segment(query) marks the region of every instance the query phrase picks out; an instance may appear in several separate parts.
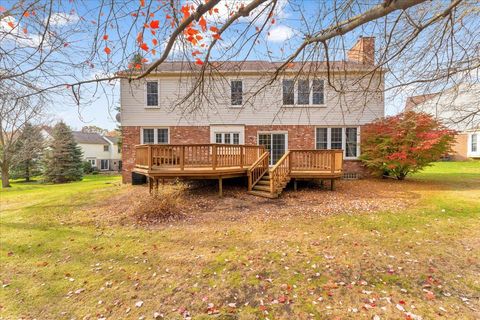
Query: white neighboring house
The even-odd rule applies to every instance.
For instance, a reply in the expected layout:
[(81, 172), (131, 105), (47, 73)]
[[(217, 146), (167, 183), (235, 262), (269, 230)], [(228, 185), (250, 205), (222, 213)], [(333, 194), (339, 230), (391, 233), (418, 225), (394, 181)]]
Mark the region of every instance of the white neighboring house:
[(480, 158), (480, 115), (478, 112), (480, 109), (480, 84), (470, 84), (462, 83), (453, 87), (437, 93), (408, 97), (405, 109), (408, 110), (420, 111), (428, 113), (440, 120), (449, 128), (457, 131), (456, 139), (456, 143), (453, 147), (453, 158), (456, 160), (465, 160), (469, 158)]
[[(97, 133), (87, 133), (79, 131), (72, 131), (75, 140), (81, 149), (83, 154), (83, 159), (91, 163), (91, 165), (101, 171), (120, 171), (122, 167), (121, 154), (121, 148), (118, 144), (119, 139), (116, 137), (111, 137), (103, 136)], [(43, 128), (42, 133), (47, 140), (51, 137), (51, 128)]]

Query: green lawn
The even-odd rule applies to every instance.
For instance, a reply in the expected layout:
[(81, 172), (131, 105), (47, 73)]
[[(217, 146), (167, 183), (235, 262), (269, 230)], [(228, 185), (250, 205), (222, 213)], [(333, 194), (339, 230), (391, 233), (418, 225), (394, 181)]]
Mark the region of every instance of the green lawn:
[(155, 311), (170, 319), (182, 319), (190, 314), (195, 319), (209, 319), (213, 315), (222, 319), (370, 319), (377, 314), (382, 319), (402, 319), (419, 315), (426, 319), (448, 318), (476, 319), (480, 317), (480, 162), (444, 163), (437, 164), (401, 183), (418, 201), (414, 206), (401, 212), (382, 212), (310, 217), (263, 219), (253, 216), (240, 222), (230, 220), (168, 223), (155, 226), (141, 227), (126, 223), (103, 223), (95, 204), (128, 190), (116, 176), (88, 176), (81, 182), (59, 185), (14, 182), (11, 189), (1, 190), (0, 237), (0, 318), (76, 319), (137, 319), (142, 316), (152, 320)]

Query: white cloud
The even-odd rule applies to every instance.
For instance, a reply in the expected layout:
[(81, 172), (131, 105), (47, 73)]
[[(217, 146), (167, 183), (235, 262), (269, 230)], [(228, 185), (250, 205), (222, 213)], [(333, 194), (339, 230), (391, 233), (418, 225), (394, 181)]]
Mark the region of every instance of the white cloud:
[(267, 40), (273, 42), (282, 42), (287, 40), (291, 38), (294, 34), (294, 33), (293, 29), (287, 26), (283, 25), (279, 25), (270, 29), (268, 36), (267, 35)]
[(51, 25), (58, 26), (62, 26), (70, 24), (74, 24), (80, 20), (80, 18), (77, 14), (73, 13), (69, 13), (57, 12), (59, 13), (55, 13), (51, 14), (49, 22)]
[[(10, 16), (7, 16), (0, 20), (0, 34), (2, 35), (3, 39), (11, 41), (15, 43), (24, 47), (36, 47), (40, 44), (41, 40), (41, 36), (37, 34), (25, 33), (23, 30), (24, 27), (20, 25), (14, 17)], [(13, 24), (14, 28), (11, 28)]]
[[(242, 5), (245, 6), (249, 4), (252, 0), (223, 0), (214, 8), (218, 9), (218, 13), (204, 15), (209, 22), (224, 23), (230, 17), (232, 12), (237, 12)], [(267, 19), (271, 9), (271, 5), (266, 10), (265, 7), (270, 3), (266, 3), (259, 6), (251, 12), (248, 17), (241, 17), (238, 21), (251, 21), (256, 18), (255, 24), (260, 25)], [(273, 16), (275, 19), (279, 19), (283, 18), (287, 16), (285, 10), (288, 0), (278, 0), (274, 9)]]

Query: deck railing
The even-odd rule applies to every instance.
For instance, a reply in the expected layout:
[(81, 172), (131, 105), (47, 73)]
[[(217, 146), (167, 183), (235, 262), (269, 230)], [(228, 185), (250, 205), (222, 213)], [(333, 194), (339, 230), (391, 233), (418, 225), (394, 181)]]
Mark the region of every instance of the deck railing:
[(228, 167), (250, 167), (265, 151), (263, 146), (228, 145), (222, 144), (199, 144), (177, 145), (167, 144), (169, 145), (139, 145), (135, 147), (136, 151), (136, 159), (135, 166), (138, 168), (152, 170), (159, 168), (176, 168), (182, 170), (189, 168), (207, 167), (212, 169)]
[(333, 173), (337, 173), (342, 171), (343, 163), (343, 150), (290, 150), (291, 163), (290, 163), (292, 171), (327, 171)]

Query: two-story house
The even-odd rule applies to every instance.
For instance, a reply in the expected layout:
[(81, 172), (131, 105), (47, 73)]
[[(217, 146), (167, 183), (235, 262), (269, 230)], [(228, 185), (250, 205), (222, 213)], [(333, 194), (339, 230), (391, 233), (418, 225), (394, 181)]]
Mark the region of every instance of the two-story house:
[(477, 114), (480, 109), (480, 84), (460, 83), (441, 92), (408, 97), (406, 101), (405, 110), (411, 110), (430, 114), (440, 121), (447, 127), (457, 132), (455, 145), (453, 145), (451, 157), (455, 160), (480, 159), (480, 115)]
[[(104, 136), (98, 133), (90, 133), (79, 131), (72, 131), (73, 137), (80, 148), (82, 152), (84, 161), (88, 161), (93, 167), (101, 171), (118, 171), (122, 169), (121, 151), (121, 147), (118, 142), (120, 140), (116, 137)], [(46, 140), (51, 139), (51, 127), (42, 127), (42, 134)]]
[(361, 173), (363, 169), (358, 160), (361, 151), (359, 146), (362, 125), (384, 116), (384, 69), (374, 66), (375, 38), (363, 37), (347, 53), (347, 59), (340, 61), (323, 61), (303, 63), (296, 62), (289, 64), (287, 69), (272, 80), (276, 70), (282, 63), (262, 61), (219, 61), (214, 63), (216, 72), (205, 75), (203, 97), (194, 95), (181, 102), (194, 85), (200, 67), (188, 62), (164, 62), (145, 79), (132, 82), (121, 80), (121, 106), (123, 181), (130, 183), (135, 162), (135, 144), (194, 144), (207, 143), (253, 145), (264, 145), (270, 154), (270, 165), (274, 165), (288, 149), (342, 149), (344, 158), (344, 173)]

